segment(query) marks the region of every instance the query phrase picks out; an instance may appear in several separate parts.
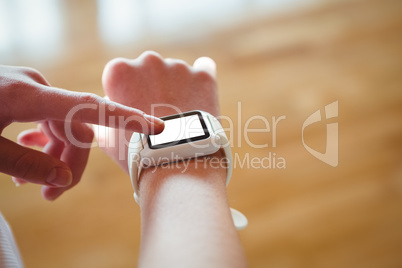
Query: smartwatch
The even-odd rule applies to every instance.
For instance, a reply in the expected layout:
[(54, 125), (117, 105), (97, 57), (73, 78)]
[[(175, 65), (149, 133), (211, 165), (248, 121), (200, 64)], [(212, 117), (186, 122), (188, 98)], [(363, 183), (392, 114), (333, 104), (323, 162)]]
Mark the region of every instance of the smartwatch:
[[(197, 110), (173, 115), (160, 118), (165, 122), (165, 128), (160, 134), (154, 135), (146, 135), (138, 133), (133, 133), (129, 143), (128, 154), (128, 165), (130, 176), (134, 190), (134, 198), (137, 203), (139, 202), (139, 179), (143, 168), (148, 167), (157, 166), (168, 163), (172, 163), (193, 158), (201, 157), (213, 154), (222, 148), (225, 154), (225, 163), (227, 168), (226, 185), (227, 186), (231, 177), (233, 166), (233, 162), (230, 145), (229, 141), (218, 119), (206, 112)], [(231, 214), (236, 229), (240, 230), (245, 228), (248, 223), (247, 219), (243, 214), (236, 210), (231, 208)]]

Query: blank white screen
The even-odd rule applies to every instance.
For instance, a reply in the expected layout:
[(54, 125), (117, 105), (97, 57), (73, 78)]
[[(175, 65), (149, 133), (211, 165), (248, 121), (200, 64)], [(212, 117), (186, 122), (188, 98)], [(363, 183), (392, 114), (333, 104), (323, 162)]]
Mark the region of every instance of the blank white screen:
[(165, 121), (165, 127), (162, 133), (155, 135), (149, 135), (151, 144), (153, 146), (162, 144), (200, 136), (204, 135), (205, 133), (200, 121), (198, 115), (190, 115), (192, 116), (181, 117)]

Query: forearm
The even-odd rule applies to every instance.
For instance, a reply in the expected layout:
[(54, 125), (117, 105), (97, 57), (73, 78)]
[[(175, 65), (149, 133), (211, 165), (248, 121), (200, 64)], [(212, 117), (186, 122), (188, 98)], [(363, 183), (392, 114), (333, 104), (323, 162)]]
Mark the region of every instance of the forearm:
[[(226, 169), (222, 167), (209, 165), (206, 158), (188, 160), (184, 163), (173, 163), (168, 166), (155, 169), (144, 170), (140, 183), (140, 198), (142, 222), (142, 239), (139, 266), (149, 267), (247, 267), (243, 250), (232, 220), (227, 199), (225, 182), (226, 178)], [(220, 157), (219, 152), (211, 157)]]

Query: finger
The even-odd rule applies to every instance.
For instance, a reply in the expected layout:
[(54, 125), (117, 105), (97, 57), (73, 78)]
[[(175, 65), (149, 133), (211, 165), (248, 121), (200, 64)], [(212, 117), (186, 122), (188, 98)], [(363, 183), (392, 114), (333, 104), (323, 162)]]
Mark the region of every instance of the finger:
[(0, 137), (0, 148), (2, 148), (0, 155), (0, 172), (34, 183), (46, 185), (52, 187), (63, 187), (71, 184), (72, 180), (72, 175), (70, 169), (66, 164), (55, 158), (44, 153), (27, 148), (17, 144), (3, 137)]
[(185, 61), (180, 59), (167, 58), (164, 60), (166, 64), (171, 65), (182, 65), (190, 69), (191, 66), (186, 62)]
[(46, 186), (42, 186), (42, 194), (43, 198), (44, 198), (49, 201), (53, 201), (55, 200), (63, 194), (66, 190), (66, 188), (57, 188)]
[(163, 121), (158, 118), (146, 114), (140, 110), (125, 106), (90, 93), (82, 93), (72, 92), (61, 89), (44, 86), (41, 85), (40, 98), (34, 98), (34, 101), (26, 102), (23, 107), (17, 107), (13, 113), (14, 119), (18, 121), (29, 121), (52, 120), (69, 121), (97, 124), (115, 128), (122, 128), (148, 134), (151, 133), (160, 133), (164, 127)]
[(41, 129), (30, 129), (28, 130), (23, 131), (18, 135), (17, 139), (18, 143), (23, 145), (26, 146), (36, 146), (43, 147), (49, 142), (49, 138), (43, 133)]
[(13, 177), (12, 176), (12, 181), (14, 182), (17, 187), (19, 187), (19, 186), (27, 183), (28, 182), (19, 178)]
[[(42, 151), (47, 154), (52, 156), (58, 159), (60, 159), (65, 146), (64, 142), (61, 140), (55, 135), (53, 133), (50, 126), (50, 121), (45, 121), (47, 122), (42, 123), (41, 127), (43, 131), (49, 139), (49, 141), (44, 147)], [(60, 121), (55, 121), (58, 122)]]
[(195, 70), (200, 71), (205, 71), (210, 74), (213, 78), (216, 78), (216, 64), (211, 58), (207, 57), (200, 57), (194, 62), (193, 67)]
[(142, 54), (132, 61), (131, 62), (136, 64), (147, 65), (153, 66), (153, 67), (161, 65), (159, 66), (161, 66), (164, 64), (163, 57), (158, 53), (154, 51), (149, 51), (151, 50), (147, 51), (144, 51)]
[[(41, 125), (42, 130), (50, 140), (46, 145), (43, 150), (43, 152), (56, 158), (60, 159), (64, 150), (65, 146), (63, 141), (56, 136), (61, 134), (56, 135), (53, 131), (59, 132), (63, 132), (63, 130), (52, 130), (51, 126), (53, 122), (56, 122), (56, 126), (52, 128), (57, 128), (61, 122), (57, 121), (45, 121)], [(42, 186), (42, 195), (46, 200), (53, 201), (63, 193), (66, 189), (66, 187), (61, 187), (57, 188), (46, 186)]]
[(170, 73), (176, 73), (177, 77), (181, 77), (186, 76), (190, 74), (192, 69), (190, 65), (186, 62), (182, 60), (178, 59), (174, 59), (168, 58), (164, 60), (168, 68)]
[[(77, 184), (80, 180), (84, 171), (89, 156), (90, 148), (86, 147), (75, 146), (74, 144), (70, 143), (65, 135), (64, 127), (62, 122), (55, 121), (51, 121), (49, 124), (50, 129), (57, 139), (64, 142), (64, 147), (62, 152), (60, 156), (60, 159), (69, 166), (72, 172), (72, 182), (69, 186), (60, 188), (44, 187), (42, 189), (42, 193), (45, 198), (49, 200), (54, 200), (60, 196), (63, 192), (71, 188)], [(94, 135), (92, 129), (85, 124), (75, 123), (73, 126), (73, 131), (79, 141), (83, 143), (90, 143), (92, 140)]]
[(110, 147), (114, 148), (116, 146), (115, 143), (116, 130), (111, 128), (105, 127), (103, 126), (93, 125), (93, 129), (95, 137), (97, 142), (97, 146), (103, 149)]
[[(50, 129), (48, 121), (46, 121), (41, 123), (37, 129), (33, 129), (22, 132), (18, 137), (18, 143), (28, 146), (37, 146), (44, 147), (43, 152), (56, 158), (59, 159), (64, 148), (64, 144), (53, 135)], [(20, 178), (12, 177), (13, 182), (15, 183), (17, 187), (27, 183), (27, 181)]]

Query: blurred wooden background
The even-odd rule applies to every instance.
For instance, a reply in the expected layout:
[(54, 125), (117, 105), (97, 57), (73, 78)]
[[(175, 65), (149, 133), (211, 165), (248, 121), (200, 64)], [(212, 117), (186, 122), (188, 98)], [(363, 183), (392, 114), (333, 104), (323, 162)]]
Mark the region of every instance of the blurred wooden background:
[[(286, 169), (236, 167), (228, 192), (230, 204), (249, 216), (249, 227), (239, 233), (251, 267), (402, 267), (402, 2), (397, 0), (350, 0), (296, 1), (217, 1), (194, 1), (190, 2), (168, 1), (171, 9), (162, 1), (102, 1), (35, 1), (37, 10), (28, 5), (30, 1), (4, 1), (0, 2), (0, 63), (31, 66), (41, 71), (52, 85), (71, 90), (92, 92), (102, 95), (101, 74), (106, 61), (119, 56), (135, 58), (144, 50), (156, 50), (165, 57), (180, 58), (192, 63), (198, 56), (210, 56), (217, 61), (222, 114), (234, 119), (235, 128), (242, 128), (250, 117), (261, 114), (271, 122), (271, 116), (287, 116), (278, 124), (276, 148), (272, 143), (272, 133), (249, 133), (249, 139), (255, 144), (269, 144), (268, 148), (253, 148), (247, 144), (243, 134), (234, 133), (233, 151), (242, 159), (248, 152), (250, 157), (262, 158), (274, 153), (286, 160)], [(54, 202), (43, 201), (38, 185), (26, 185), (16, 188), (7, 175), (0, 174), (0, 209), (11, 225), (27, 267), (135, 267), (140, 241), (140, 212), (132, 197), (132, 188), (128, 177), (98, 149), (94, 148), (81, 183)], [(301, 139), (302, 124), (309, 115), (333, 101), (339, 101), (339, 117), (330, 121), (339, 123), (339, 166), (332, 167), (316, 159), (304, 149)], [(325, 151), (325, 121), (305, 128), (306, 143), (313, 148)], [(34, 124), (13, 124), (2, 133), (14, 141), (19, 132)], [(124, 21), (113, 25), (104, 17), (114, 12), (129, 20), (126, 33)], [(190, 11), (201, 4), (198, 18), (181, 14)], [(183, 19), (170, 27), (165, 22), (170, 20), (169, 15)], [(263, 127), (262, 121), (254, 120), (250, 126), (256, 128)], [(238, 108), (241, 104), (241, 121), (238, 120)], [(124, 6), (136, 3), (132, 11)]]

